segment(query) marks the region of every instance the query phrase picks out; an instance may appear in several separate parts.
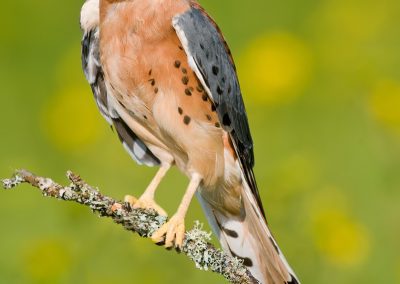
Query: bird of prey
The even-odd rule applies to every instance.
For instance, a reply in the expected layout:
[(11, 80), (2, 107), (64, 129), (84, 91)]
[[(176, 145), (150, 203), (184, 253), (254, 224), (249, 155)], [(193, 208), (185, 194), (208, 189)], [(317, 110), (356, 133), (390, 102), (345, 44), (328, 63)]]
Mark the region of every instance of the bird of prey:
[(152, 208), (162, 215), (167, 214), (154, 200), (156, 188), (171, 166), (175, 165), (190, 181), (177, 211), (151, 238), (156, 242), (164, 242), (167, 247), (182, 245), (185, 231), (184, 219), (193, 196), (196, 195), (224, 251), (241, 259), (260, 283), (268, 284), (299, 283), (276, 243), (268, 227), (253, 172), (254, 161), (253, 144), (234, 62), (229, 49), (217, 25), (198, 3), (192, 0), (87, 0), (82, 7), (80, 23), (84, 34), (82, 42), (82, 63), (85, 75), (91, 87), (98, 107), (102, 115), (114, 128), (125, 149), (137, 163), (149, 166), (158, 166), (159, 170), (143, 194), (136, 200), (128, 196), (127, 200), (136, 208)]

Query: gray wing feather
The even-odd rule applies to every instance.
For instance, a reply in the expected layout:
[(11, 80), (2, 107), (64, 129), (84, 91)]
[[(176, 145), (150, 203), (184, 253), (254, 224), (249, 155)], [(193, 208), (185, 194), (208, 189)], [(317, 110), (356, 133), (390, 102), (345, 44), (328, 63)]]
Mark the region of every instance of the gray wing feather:
[(203, 80), (210, 92), (218, 113), (220, 119), (223, 124), (224, 129), (231, 133), (235, 142), (240, 151), (241, 158), (252, 168), (254, 164), (253, 145), (241, 92), (234, 66), (224, 41), (217, 28), (209, 18), (199, 9), (193, 8), (175, 19), (174, 26), (182, 30), (187, 40), (187, 50), (194, 60), (201, 74)]
[[(234, 63), (227, 45), (218, 27), (215, 23), (198, 4), (191, 2), (191, 9), (173, 19), (173, 25), (188, 57), (189, 64), (203, 85), (215, 107), (222, 125), (225, 130), (229, 133), (240, 161), (244, 176), (250, 189), (245, 191), (254, 197), (262, 214), (265, 215), (253, 171), (254, 162), (253, 145), (244, 105)], [(280, 258), (284, 265), (288, 270), (289, 275), (287, 280), (282, 282), (289, 284), (298, 284), (300, 283), (294, 274), (269, 231), (266, 225), (265, 228), (269, 235), (269, 240), (277, 251)], [(206, 212), (211, 225), (215, 228), (219, 221), (216, 217), (219, 212), (210, 209), (209, 205), (203, 203), (202, 205)], [(247, 208), (251, 208), (253, 204), (246, 196), (242, 200), (248, 200)], [(222, 240), (221, 243), (223, 247), (230, 244), (226, 240)], [(257, 215), (255, 219), (261, 218), (258, 214), (258, 210), (254, 210)], [(198, 199), (202, 202), (202, 197)]]
[(85, 76), (91, 87), (95, 99), (98, 107), (101, 113), (106, 120), (112, 125), (111, 116), (108, 110), (107, 98), (107, 94), (106, 87), (104, 79), (104, 74), (100, 63), (99, 46), (99, 34), (98, 27), (85, 33), (82, 42), (82, 67), (84, 71)]
[(253, 171), (254, 161), (253, 143), (248, 123), (247, 116), (234, 63), (227, 45), (218, 27), (215, 23), (199, 5), (192, 4), (192, 8), (183, 14), (174, 17), (173, 21), (173, 25), (189, 59), (189, 63), (203, 85), (214, 104), (223, 128), (229, 133), (234, 145), (247, 181), (252, 191), (256, 198), (261, 211), (264, 213)]
[(121, 142), (132, 158), (139, 164), (144, 164), (148, 166), (153, 166), (161, 164), (159, 160), (147, 147), (127, 125), (116, 113), (109, 110), (106, 85), (102, 68), (100, 61), (99, 46), (99, 32), (97, 27), (84, 33), (82, 44), (82, 65), (86, 78), (90, 85), (97, 105), (102, 115), (110, 125), (114, 126), (115, 129)]

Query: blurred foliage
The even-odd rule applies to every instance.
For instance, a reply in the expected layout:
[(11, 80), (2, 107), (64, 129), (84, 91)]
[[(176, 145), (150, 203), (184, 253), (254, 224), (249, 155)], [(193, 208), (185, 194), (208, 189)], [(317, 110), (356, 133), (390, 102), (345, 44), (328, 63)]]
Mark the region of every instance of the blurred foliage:
[[(256, 174), (271, 225), (282, 249), (304, 283), (400, 283), (400, 205), (400, 29), (400, 2), (396, 0), (353, 0), (223, 1), (202, 0), (203, 4), (220, 25), (233, 51), (241, 81), (256, 150)], [(37, 173), (64, 180), (63, 173), (68, 169), (74, 170), (112, 196), (121, 198), (128, 193), (139, 195), (156, 170), (135, 165), (119, 144), (118, 140), (100, 116), (80, 68), (80, 33), (78, 22), (81, 1), (39, 1), (21, 0), (4, 2), (0, 14), (0, 76), (2, 111), (1, 118), (0, 176), (7, 177), (15, 168), (26, 167)], [(198, 271), (184, 258), (156, 247), (148, 240), (141, 239), (121, 230), (110, 222), (96, 218), (85, 209), (76, 205), (43, 199), (37, 192), (26, 189), (14, 192), (1, 192), (0, 221), (2, 228), (0, 247), (0, 283), (222, 283), (220, 276)], [(162, 184), (156, 199), (171, 213), (176, 209), (188, 180), (174, 169)], [(197, 219), (204, 220), (199, 204), (193, 201), (186, 225)]]

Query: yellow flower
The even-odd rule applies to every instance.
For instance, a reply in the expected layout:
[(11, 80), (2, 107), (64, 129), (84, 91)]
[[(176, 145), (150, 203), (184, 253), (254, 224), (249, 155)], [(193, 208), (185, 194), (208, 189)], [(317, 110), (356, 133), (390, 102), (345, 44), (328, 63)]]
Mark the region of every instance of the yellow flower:
[(97, 110), (89, 88), (70, 87), (62, 90), (47, 103), (43, 110), (43, 126), (49, 140), (56, 146), (62, 150), (78, 150), (95, 142), (99, 137), (103, 129), (101, 125), (102, 119)]
[(390, 129), (400, 134), (400, 84), (393, 81), (386, 80), (378, 83), (373, 91), (369, 101), (370, 107), (371, 112), (378, 121)]
[(288, 33), (281, 32), (262, 36), (254, 40), (248, 47), (238, 62), (240, 76), (244, 94), (251, 96), (257, 101), (269, 104), (277, 104), (291, 100), (299, 95), (310, 78), (311, 72), (311, 55), (307, 46), (303, 41)]
[(51, 142), (57, 147), (65, 151), (72, 151), (79, 150), (95, 142), (100, 136), (105, 128), (101, 124), (105, 125), (98, 111), (89, 86), (86, 82), (80, 65), (79, 52), (79, 47), (74, 46), (72, 49), (67, 51), (63, 58), (60, 59), (59, 65), (55, 73), (55, 81), (59, 86), (59, 90), (48, 101), (45, 105), (42, 111), (42, 125), (46, 135)]
[(315, 216), (314, 225), (315, 239), (317, 247), (330, 261), (336, 264), (344, 266), (351, 265), (355, 265), (361, 263), (367, 256), (369, 248), (369, 238), (366, 230), (362, 225), (358, 223), (345, 213), (339, 210), (331, 209), (329, 210), (323, 210)]
[(370, 239), (369, 234), (366, 228), (348, 213), (346, 196), (335, 188), (328, 188), (328, 189), (316, 195), (310, 207), (310, 214), (311, 214), (313, 234), (316, 247), (322, 254), (326, 258), (331, 262), (340, 266), (352, 266), (360, 264), (366, 259), (369, 253), (370, 243)]

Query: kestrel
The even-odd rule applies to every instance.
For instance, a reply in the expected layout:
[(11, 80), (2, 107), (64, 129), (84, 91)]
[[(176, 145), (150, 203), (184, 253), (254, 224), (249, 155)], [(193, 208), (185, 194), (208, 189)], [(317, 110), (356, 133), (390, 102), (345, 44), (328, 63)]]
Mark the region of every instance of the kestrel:
[(86, 78), (90, 84), (100, 112), (116, 131), (124, 147), (137, 163), (149, 166), (159, 166), (159, 170), (147, 188), (137, 201), (128, 196), (127, 200), (136, 208), (152, 208), (162, 215), (167, 215), (154, 199), (157, 186), (173, 164), (191, 180), (175, 214), (151, 238), (156, 242), (164, 242), (167, 247), (182, 245), (185, 231), (184, 219), (191, 201), (195, 193), (224, 251), (241, 259), (260, 283), (300, 283), (288, 264), (268, 228), (253, 172), (254, 160), (252, 139), (234, 63), (228, 47), (217, 25), (197, 2), (189, 0), (87, 0), (82, 7), (80, 24), (84, 34), (82, 44), (82, 63)]

